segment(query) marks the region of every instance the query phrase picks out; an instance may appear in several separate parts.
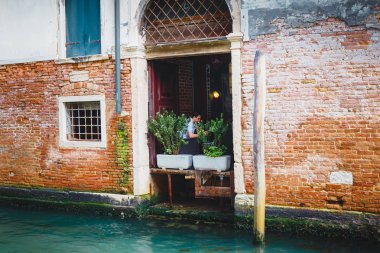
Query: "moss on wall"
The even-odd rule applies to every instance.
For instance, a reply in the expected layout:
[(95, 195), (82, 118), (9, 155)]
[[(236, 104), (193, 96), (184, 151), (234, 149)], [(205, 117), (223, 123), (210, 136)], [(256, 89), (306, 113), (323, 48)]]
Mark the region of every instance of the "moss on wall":
[(116, 131), (115, 141), (116, 157), (116, 162), (119, 169), (122, 170), (122, 176), (119, 183), (121, 187), (127, 187), (128, 190), (130, 169), (129, 158), (130, 149), (129, 151), (129, 144), (128, 127), (124, 122), (120, 121), (118, 121)]

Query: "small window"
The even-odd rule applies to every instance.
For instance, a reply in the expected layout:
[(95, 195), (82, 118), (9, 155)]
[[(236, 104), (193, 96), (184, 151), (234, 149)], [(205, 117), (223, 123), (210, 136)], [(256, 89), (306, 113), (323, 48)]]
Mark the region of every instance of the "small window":
[(105, 128), (105, 107), (104, 96), (71, 96), (67, 97), (59, 97), (60, 133), (60, 146), (65, 147), (106, 147), (105, 137), (106, 139)]
[(66, 0), (65, 4), (66, 20), (66, 57), (75, 57), (99, 54), (101, 53), (100, 12), (100, 0)]
[(101, 131), (100, 102), (73, 102), (65, 103), (66, 107), (67, 125), (67, 140), (76, 140), (101, 141)]

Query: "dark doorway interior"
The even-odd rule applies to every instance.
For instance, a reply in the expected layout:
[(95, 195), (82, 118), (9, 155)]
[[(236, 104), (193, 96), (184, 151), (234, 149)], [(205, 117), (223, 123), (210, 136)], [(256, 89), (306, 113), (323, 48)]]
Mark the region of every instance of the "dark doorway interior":
[(194, 111), (200, 112), (205, 121), (214, 119), (223, 114), (224, 121), (229, 124), (229, 129), (225, 137), (224, 142), (228, 149), (227, 153), (233, 156), (232, 141), (232, 87), (230, 65), (231, 60), (230, 55), (226, 55), (214, 55), (194, 58)]
[[(158, 111), (162, 111), (163, 109), (172, 110), (176, 113), (189, 116), (195, 111), (201, 113), (202, 117), (204, 121), (214, 119), (222, 114), (225, 122), (229, 124), (229, 130), (225, 137), (225, 144), (228, 148), (228, 154), (233, 155), (232, 144), (232, 92), (230, 66), (230, 54), (221, 54), (219, 55), (212, 55), (149, 61), (148, 67), (149, 73), (149, 87), (150, 91), (149, 106), (149, 112), (150, 116), (154, 116)], [(155, 155), (160, 152), (160, 148), (152, 136), (149, 138), (150, 154), (150, 165), (152, 168), (156, 167)]]
[[(198, 57), (194, 58), (194, 101), (198, 101), (194, 105), (194, 109), (202, 114), (204, 119), (207, 120), (213, 119), (220, 116), (223, 112), (226, 122), (232, 122), (232, 100), (231, 92), (229, 67), (230, 65), (230, 55), (213, 55), (211, 56)], [(218, 98), (212, 97), (214, 92), (218, 92), (221, 96)]]
[[(229, 130), (225, 137), (225, 144), (228, 148), (228, 154), (233, 156), (232, 143), (232, 112), (231, 75), (230, 66), (231, 59), (229, 54), (221, 54), (219, 55), (214, 55), (158, 60), (153, 60), (148, 62), (149, 76), (149, 87), (150, 91), (149, 108), (150, 117), (156, 114), (155, 113), (164, 109), (172, 110), (178, 114), (184, 114), (190, 117), (194, 111), (201, 113), (202, 117), (204, 121), (210, 120), (223, 115), (225, 122), (229, 124)], [(190, 202), (195, 200), (194, 193), (194, 179), (188, 178), (181, 176), (173, 176), (172, 184), (173, 186), (173, 202)], [(155, 190), (164, 201), (167, 197), (167, 177), (158, 175), (154, 177)], [(150, 164), (151, 168), (156, 168), (156, 154), (162, 151), (157, 143), (152, 136), (149, 137), (150, 157)]]

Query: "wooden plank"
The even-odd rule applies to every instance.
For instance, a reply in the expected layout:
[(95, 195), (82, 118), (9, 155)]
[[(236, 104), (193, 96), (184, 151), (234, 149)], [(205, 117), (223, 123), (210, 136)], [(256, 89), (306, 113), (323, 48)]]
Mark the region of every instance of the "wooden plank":
[(188, 170), (170, 169), (165, 169), (151, 168), (150, 171), (151, 174), (161, 174), (168, 175), (166, 174), (179, 175), (193, 175), (195, 174), (194, 170)]
[(168, 182), (169, 198), (170, 205), (171, 209), (173, 207), (172, 194), (172, 185), (171, 174), (166, 175), (168, 176)]
[(254, 62), (254, 111), (253, 134), (254, 139), (253, 148), (254, 172), (254, 185), (255, 187), (254, 192), (255, 196), (254, 205), (254, 233), (255, 237), (254, 240), (258, 243), (263, 243), (265, 235), (265, 196), (266, 192), (265, 177), (264, 143), (264, 126), (265, 108), (266, 86), (266, 75), (265, 56), (260, 51), (256, 51)]
[(227, 198), (231, 197), (231, 191), (230, 187), (226, 187), (210, 186), (201, 186), (196, 189), (196, 193), (195, 196), (198, 197), (222, 197)]
[(150, 169), (151, 173), (152, 174), (170, 174), (189, 175), (193, 175), (197, 172), (203, 172), (208, 173), (212, 175), (220, 175), (227, 176), (227, 177), (231, 175), (232, 171), (220, 171), (209, 170), (205, 171), (195, 170), (188, 170), (170, 169), (152, 168)]

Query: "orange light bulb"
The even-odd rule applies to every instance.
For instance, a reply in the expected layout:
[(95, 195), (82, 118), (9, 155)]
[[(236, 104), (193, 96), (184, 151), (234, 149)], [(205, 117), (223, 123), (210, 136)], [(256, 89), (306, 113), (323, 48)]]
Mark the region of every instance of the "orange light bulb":
[(213, 91), (213, 98), (215, 99), (219, 99), (220, 97), (220, 93), (217, 91)]

